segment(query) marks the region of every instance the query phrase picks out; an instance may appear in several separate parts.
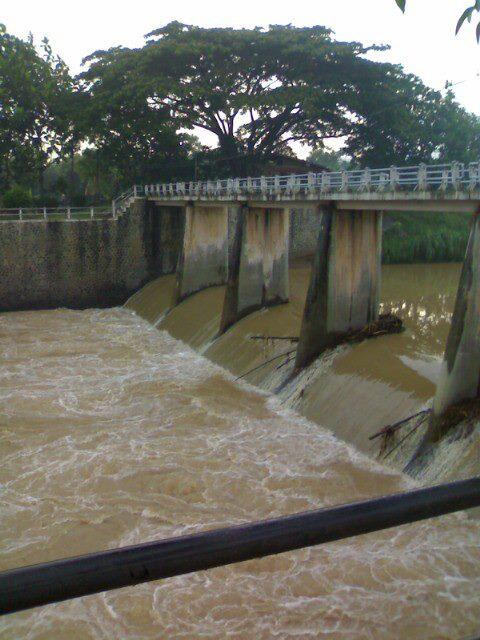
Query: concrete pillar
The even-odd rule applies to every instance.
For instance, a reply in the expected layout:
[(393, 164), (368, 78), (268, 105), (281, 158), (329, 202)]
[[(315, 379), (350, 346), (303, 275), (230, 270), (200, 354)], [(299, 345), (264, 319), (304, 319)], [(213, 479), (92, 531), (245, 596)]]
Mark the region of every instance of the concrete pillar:
[(378, 319), (381, 258), (382, 219), (381, 213), (356, 211), (342, 212), (331, 206), (324, 210), (321, 219), (318, 241), (304, 312), (296, 359), (296, 369), (306, 366), (325, 349), (336, 344), (345, 334), (357, 330)]
[[(441, 416), (448, 407), (460, 401), (479, 397), (480, 393), (480, 213), (477, 213), (473, 220), (459, 284), (450, 330), (447, 341), (441, 373), (435, 396), (433, 407), (434, 416)], [(432, 431), (431, 436), (434, 441), (436, 436)], [(433, 423), (431, 431), (435, 430)]]
[(234, 237), (229, 254), (228, 279), (224, 306), (220, 328), (221, 334), (238, 320), (253, 311), (266, 306), (287, 302), (289, 296), (288, 275), (289, 213), (288, 209), (275, 209), (253, 208), (242, 206), (237, 212)]
[(180, 254), (177, 269), (177, 281), (176, 302), (179, 302), (188, 296), (207, 287), (224, 284), (227, 278), (228, 238), (228, 208), (224, 206), (211, 207), (188, 204), (185, 209), (185, 225), (183, 245)]

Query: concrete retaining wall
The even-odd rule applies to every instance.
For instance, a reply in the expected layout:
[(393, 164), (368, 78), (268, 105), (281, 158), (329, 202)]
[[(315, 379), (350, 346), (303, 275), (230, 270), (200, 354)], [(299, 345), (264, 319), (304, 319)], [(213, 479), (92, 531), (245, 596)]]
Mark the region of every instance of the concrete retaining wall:
[(313, 256), (316, 250), (321, 216), (320, 211), (315, 207), (308, 209), (293, 209), (290, 213), (290, 234), (289, 253), (291, 259), (295, 259)]
[(173, 272), (176, 267), (184, 222), (183, 215), (175, 208), (158, 209), (147, 203), (138, 202), (133, 205), (129, 213), (116, 220), (0, 222), (0, 311), (64, 307), (77, 308), (102, 307), (120, 304), (145, 283), (161, 274)]
[[(136, 202), (126, 214), (117, 220), (53, 221), (0, 222), (0, 311), (64, 307), (78, 308), (105, 307), (123, 303), (133, 293), (149, 281), (163, 274), (175, 272), (182, 243), (185, 216), (182, 209), (171, 207), (159, 208), (150, 203)], [(319, 218), (310, 211), (294, 211), (290, 217), (290, 257), (296, 258), (313, 255), (318, 234)], [(236, 219), (236, 207), (230, 207), (229, 224), (229, 243), (233, 242)]]

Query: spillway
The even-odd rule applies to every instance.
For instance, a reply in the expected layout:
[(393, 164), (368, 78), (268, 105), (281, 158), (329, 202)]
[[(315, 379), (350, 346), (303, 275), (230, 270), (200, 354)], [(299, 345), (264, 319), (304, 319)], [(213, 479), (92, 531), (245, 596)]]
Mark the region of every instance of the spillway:
[[(383, 267), (382, 280), (381, 312), (391, 311), (402, 317), (406, 326), (406, 332), (360, 343), (339, 352), (322, 374), (318, 375), (295, 406), (305, 416), (332, 430), (335, 434), (366, 452), (373, 452), (375, 445), (367, 438), (387, 424), (414, 413), (434, 395), (458, 284), (460, 266), (455, 264), (432, 264), (428, 265), (391, 265)], [(166, 314), (167, 306), (165, 291), (174, 289), (171, 276), (159, 278), (152, 286), (164, 291), (158, 298), (153, 324), (188, 344), (236, 376), (244, 376), (247, 381), (270, 390), (275, 387), (275, 379), (271, 383), (272, 372), (283, 366), (288, 357), (277, 359), (267, 366), (261, 366), (271, 358), (294, 349), (296, 345), (287, 341), (270, 343), (252, 338), (259, 335), (298, 336), (310, 272), (310, 263), (304, 260), (295, 262), (290, 270), (291, 297), (289, 303), (255, 312), (240, 321), (221, 337), (217, 339), (225, 287), (212, 287), (192, 296)], [(147, 288), (126, 305), (149, 320), (155, 303)]]
[[(377, 463), (321, 426), (289, 410), (279, 399), (234, 378), (261, 361), (270, 347), (249, 339), (251, 334), (281, 328), (285, 335), (299, 330), (306, 266), (299, 265), (292, 277), (293, 302), (246, 318), (219, 340), (214, 339), (221, 309), (222, 287), (195, 294), (165, 317), (173, 282), (153, 283), (128, 304), (147, 316), (152, 325), (128, 308), (106, 310), (0, 313), (2, 356), (0, 413), (2, 514), (0, 525), (1, 569), (325, 506), (407, 489), (415, 482)], [(186, 638), (286, 638), (456, 640), (477, 633), (480, 616), (480, 522), (459, 514), (324, 546), (79, 599), (3, 618), (0, 622), (0, 638), (111, 639)], [(388, 388), (395, 399), (382, 404), (384, 414), (395, 404), (401, 410), (431, 395), (459, 270), (438, 266), (437, 275), (445, 294), (440, 300), (428, 285), (434, 280), (425, 276), (423, 299), (413, 304), (404, 289), (390, 288), (385, 270), (383, 304), (401, 308), (410, 327), (406, 335), (385, 337), (388, 347), (368, 342), (340, 355), (332, 371), (338, 379), (337, 397), (363, 379), (365, 393)], [(349, 406), (334, 414), (328, 427), (355, 413)], [(312, 397), (310, 404), (316, 421), (327, 421), (327, 410), (319, 416)], [(371, 372), (367, 364), (384, 352), (383, 363)], [(371, 399), (368, 417), (375, 416), (377, 398)], [(420, 277), (413, 267), (410, 284)], [(204, 352), (210, 360), (191, 348), (187, 342)]]

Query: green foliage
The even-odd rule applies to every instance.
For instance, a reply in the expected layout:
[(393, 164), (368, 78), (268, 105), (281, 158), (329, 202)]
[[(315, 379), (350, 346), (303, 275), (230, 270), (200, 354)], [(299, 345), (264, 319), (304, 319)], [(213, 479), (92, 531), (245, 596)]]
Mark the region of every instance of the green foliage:
[[(383, 166), (391, 164), (412, 164), (452, 156), (447, 143), (459, 148), (457, 130), (469, 131), (461, 159), (478, 158), (479, 119), (465, 112), (450, 96), (445, 100), (439, 92), (426, 87), (418, 77), (404, 72), (401, 66), (369, 61), (365, 54), (385, 47), (365, 47), (359, 42), (337, 42), (326, 27), (297, 28), (292, 26), (272, 26), (268, 29), (206, 29), (174, 22), (152, 32), (144, 48), (133, 50), (119, 48), (97, 52), (88, 57), (89, 69), (81, 76), (86, 89), (93, 98), (95, 123), (104, 121), (120, 141), (129, 138), (119, 132), (126, 113), (135, 113), (139, 120), (133, 120), (132, 133), (145, 122), (168, 140), (170, 124), (187, 129), (198, 127), (216, 135), (220, 152), (231, 173), (240, 174), (251, 173), (263, 160), (290, 152), (289, 143), (300, 142), (322, 149), (323, 139), (344, 138), (346, 151), (357, 165)], [(454, 131), (445, 132), (445, 123), (454, 125)], [(111, 112), (101, 119), (102, 105)], [(114, 144), (109, 135), (108, 145)]]
[(350, 159), (345, 156), (341, 151), (337, 151), (321, 148), (313, 151), (309, 154), (308, 159), (310, 161), (318, 164), (332, 171), (337, 171), (348, 170), (352, 168)]
[(448, 213), (399, 213), (385, 214), (384, 219), (383, 248), (383, 262), (387, 264), (392, 263), (445, 262), (459, 262), (463, 260), (468, 239), (471, 218), (470, 214)]
[[(459, 19), (456, 26), (455, 32), (456, 36), (466, 21), (471, 22), (473, 16), (475, 12), (480, 12), (480, 0), (476, 0), (473, 5), (467, 7), (462, 14)], [(406, 0), (395, 0), (396, 3), (403, 12), (405, 12), (406, 6)], [(476, 30), (476, 34), (477, 42), (480, 42), (480, 22), (478, 22)]]
[(28, 207), (33, 205), (33, 200), (32, 196), (31, 191), (19, 185), (14, 185), (8, 190), (4, 193), (2, 198), (4, 207), (7, 208)]
[[(33, 198), (33, 205), (39, 207), (57, 207), (60, 203), (60, 199), (57, 194), (53, 193), (46, 193), (41, 196), (37, 196)], [(71, 202), (72, 205), (75, 205), (75, 202)]]
[(99, 95), (107, 84), (119, 94), (131, 92), (144, 98), (150, 110), (166, 119), (173, 118), (178, 126), (188, 129), (199, 127), (217, 136), (219, 147), (225, 159), (230, 162), (232, 171), (239, 171), (237, 158), (268, 158), (275, 154), (288, 152), (290, 142), (297, 141), (317, 145), (323, 138), (348, 135), (352, 127), (350, 111), (357, 101), (357, 95), (373, 91), (375, 83), (385, 73), (388, 66), (366, 60), (365, 54), (384, 47), (367, 47), (355, 42), (339, 42), (333, 39), (331, 31), (325, 27), (297, 28), (290, 26), (272, 26), (268, 29), (206, 29), (174, 22), (152, 32), (145, 47), (137, 50), (119, 49), (96, 53), (88, 58), (90, 66), (83, 78), (93, 95)]
[(425, 86), (421, 80), (412, 74), (405, 74), (400, 66), (392, 66), (388, 77), (378, 82), (374, 92), (360, 96), (357, 111), (359, 116), (354, 129), (346, 142), (346, 152), (361, 166), (377, 167), (403, 164), (412, 165), (424, 162), (457, 160), (465, 162), (476, 161), (480, 155), (480, 117), (469, 113), (456, 102), (450, 91), (444, 99), (441, 93)]
[[(62, 154), (75, 126), (73, 122), (78, 116), (73, 106), (74, 84), (63, 61), (53, 54), (49, 41), (44, 38), (38, 51), (32, 38), (24, 41), (8, 33), (3, 25), (0, 32), (0, 183), (5, 189), (14, 182), (38, 183), (40, 191), (43, 191), (43, 174), (53, 156)], [(68, 128), (66, 122), (68, 112)]]
[[(173, 22), (148, 34), (145, 46), (136, 50), (118, 47), (88, 55), (85, 72), (75, 79), (45, 39), (38, 48), (31, 38), (24, 41), (10, 34), (0, 25), (0, 192), (16, 184), (30, 187), (40, 203), (49, 195), (63, 202), (93, 201), (112, 197), (134, 183), (254, 174), (274, 164), (278, 155), (292, 155), (291, 142), (301, 142), (313, 146), (312, 159), (332, 169), (345, 169), (348, 156), (353, 166), (381, 166), (455, 160), (467, 162), (480, 157), (480, 119), (461, 108), (449, 93), (444, 97), (398, 66), (368, 60), (367, 54), (387, 47), (365, 47), (359, 42), (338, 42), (327, 27), (272, 26), (267, 29), (206, 29)], [(203, 147), (191, 131), (199, 127), (217, 136), (218, 145), (214, 150)], [(345, 145), (341, 153), (325, 151), (324, 139), (341, 138)]]

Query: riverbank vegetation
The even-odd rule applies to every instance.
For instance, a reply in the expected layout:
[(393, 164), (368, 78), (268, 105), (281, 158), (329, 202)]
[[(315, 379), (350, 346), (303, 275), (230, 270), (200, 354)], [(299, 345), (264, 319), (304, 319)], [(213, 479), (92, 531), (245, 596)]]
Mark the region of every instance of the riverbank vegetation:
[(462, 213), (432, 213), (418, 212), (414, 214), (410, 213), (390, 213), (384, 215), (383, 250), (383, 260), (384, 264), (407, 263), (444, 262), (463, 262), (468, 238), (471, 215)]

